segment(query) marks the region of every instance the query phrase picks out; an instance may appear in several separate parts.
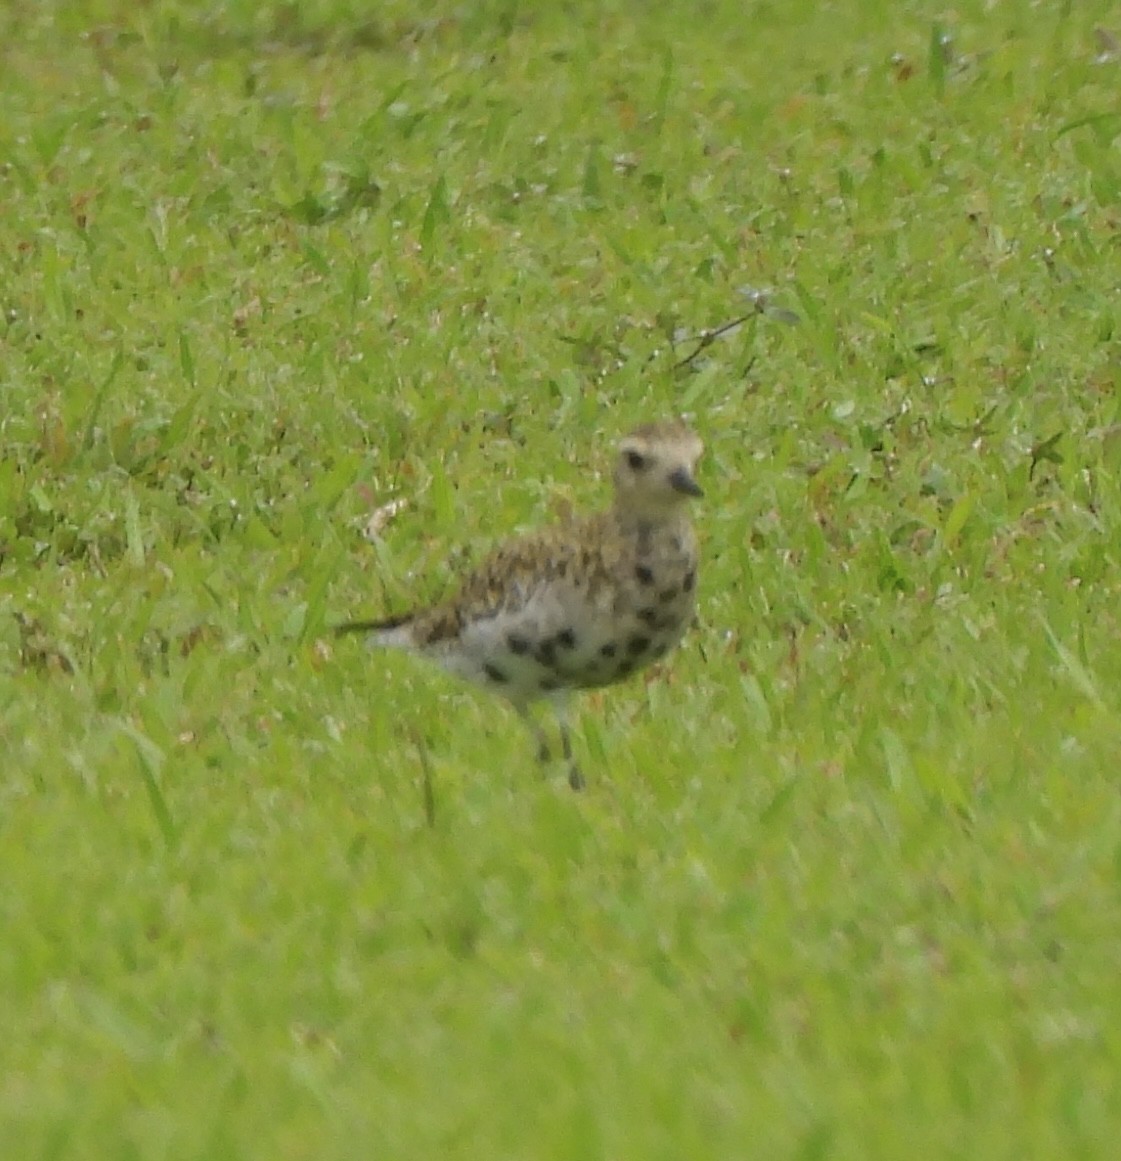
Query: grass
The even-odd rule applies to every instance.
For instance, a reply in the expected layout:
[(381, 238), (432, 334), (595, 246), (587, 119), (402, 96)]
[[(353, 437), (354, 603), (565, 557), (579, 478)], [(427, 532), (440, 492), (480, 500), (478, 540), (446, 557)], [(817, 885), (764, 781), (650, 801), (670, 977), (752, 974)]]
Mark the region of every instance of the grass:
[[(0, 9), (0, 307), (0, 741), (0, 1140), (5, 1158), (533, 1158), (1110, 1158), (1121, 1127), (1121, 701), (1121, 407), (1119, 69), (1114, 4), (642, 4), (388, 3), (44, 3)], [(701, 623), (662, 674), (582, 701), (583, 796), (539, 777), (514, 715), (436, 673), (329, 639), (329, 623), (435, 596), (500, 534), (604, 497), (607, 445), (635, 421), (687, 412), (707, 442)], [(406, 503), (371, 546), (361, 529), (391, 499)]]

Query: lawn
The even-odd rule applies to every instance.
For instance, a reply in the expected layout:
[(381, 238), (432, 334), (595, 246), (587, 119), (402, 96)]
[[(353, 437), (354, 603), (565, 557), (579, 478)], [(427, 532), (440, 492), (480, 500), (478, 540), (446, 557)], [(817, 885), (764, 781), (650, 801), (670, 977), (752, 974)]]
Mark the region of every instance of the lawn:
[[(774, 3), (315, 2), (44, 0), (0, 7), (0, 1132), (3, 1160), (391, 1158), (834, 1161), (1115, 1158), (1121, 1123), (1121, 24), (1114, 2)], [(660, 670), (578, 702), (577, 746), (588, 789), (540, 773), (528, 735), (507, 707), (402, 655), (372, 654), (329, 628), (438, 597), (501, 536), (606, 500), (612, 441), (636, 423), (684, 414), (706, 440), (699, 623)]]

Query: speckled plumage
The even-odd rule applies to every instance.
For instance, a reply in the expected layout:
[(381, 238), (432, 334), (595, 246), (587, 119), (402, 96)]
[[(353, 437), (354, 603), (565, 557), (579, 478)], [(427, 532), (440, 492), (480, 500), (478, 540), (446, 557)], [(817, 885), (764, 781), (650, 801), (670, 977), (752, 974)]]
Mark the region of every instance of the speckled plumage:
[[(695, 434), (680, 423), (641, 426), (621, 441), (614, 477), (616, 494), (610, 509), (506, 542), (470, 573), (450, 599), (403, 616), (340, 626), (339, 632), (368, 632), (373, 645), (401, 648), (430, 659), (447, 670), (505, 696), (533, 726), (543, 758), (549, 753), (543, 734), (526, 714), (526, 707), (538, 698), (549, 698), (560, 711), (564, 694), (617, 682), (664, 655), (680, 640), (694, 613), (698, 545), (687, 510), (687, 499), (702, 494), (693, 473), (704, 446)], [(561, 736), (573, 786), (581, 784), (562, 715)]]

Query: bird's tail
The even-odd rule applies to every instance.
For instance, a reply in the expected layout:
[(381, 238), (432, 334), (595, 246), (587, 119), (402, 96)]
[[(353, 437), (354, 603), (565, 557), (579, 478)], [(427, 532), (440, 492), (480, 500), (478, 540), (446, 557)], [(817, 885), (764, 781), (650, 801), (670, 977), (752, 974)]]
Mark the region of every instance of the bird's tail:
[(367, 643), (372, 646), (407, 648), (412, 644), (411, 632), (414, 615), (410, 613), (382, 619), (350, 622), (335, 626), (334, 633), (339, 636), (360, 633), (367, 634)]

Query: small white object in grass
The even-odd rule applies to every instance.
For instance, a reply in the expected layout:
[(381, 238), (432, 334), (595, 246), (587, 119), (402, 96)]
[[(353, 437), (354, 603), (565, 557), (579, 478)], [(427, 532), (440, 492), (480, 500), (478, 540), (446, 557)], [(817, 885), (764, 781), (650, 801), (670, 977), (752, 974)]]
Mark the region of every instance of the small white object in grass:
[(399, 498), (390, 501), (376, 508), (367, 521), (363, 529), (363, 535), (369, 541), (376, 541), (389, 522), (399, 514), (407, 505), (407, 499)]

